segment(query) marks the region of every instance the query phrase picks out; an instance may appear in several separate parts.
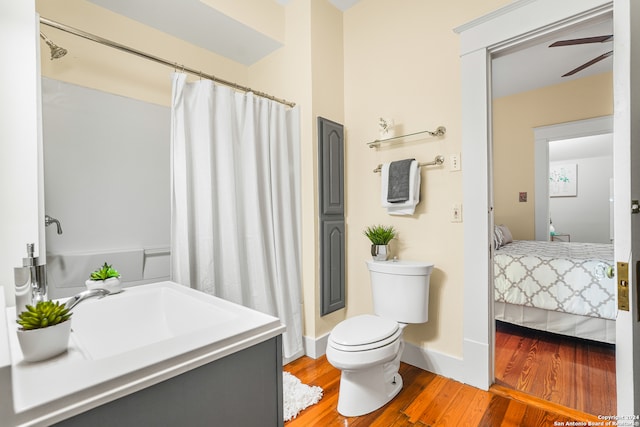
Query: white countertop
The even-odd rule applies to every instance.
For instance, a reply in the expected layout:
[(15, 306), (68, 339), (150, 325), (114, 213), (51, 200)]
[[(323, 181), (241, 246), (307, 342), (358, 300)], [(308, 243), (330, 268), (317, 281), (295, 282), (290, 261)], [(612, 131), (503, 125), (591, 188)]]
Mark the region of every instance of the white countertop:
[[(163, 287), (205, 303), (211, 310), (232, 314), (220, 316), (219, 324), (206, 324), (197, 330), (171, 331), (171, 336), (162, 335), (153, 342), (147, 342), (141, 337), (132, 347), (98, 353), (81, 341), (84, 333), (87, 338), (87, 317), (82, 314), (81, 307), (88, 313), (96, 310), (103, 300), (90, 300), (80, 303), (72, 319), (72, 330), (68, 352), (45, 361), (33, 363), (24, 362), (17, 338), (14, 307), (6, 309), (6, 316), (0, 320), (0, 344), (9, 340), (10, 362), (2, 344), (0, 347), (0, 387), (5, 388), (7, 384), (4, 378), (9, 372), (15, 425), (46, 425), (59, 421), (134, 392), (267, 340), (281, 334), (285, 329), (279, 319), (182, 286), (172, 282), (161, 282), (153, 284), (127, 288), (125, 292), (104, 298), (111, 304), (138, 295), (142, 292), (153, 291)], [(103, 339), (110, 333), (108, 319), (104, 319), (106, 323), (96, 327), (97, 335)], [(118, 334), (137, 333), (133, 328), (125, 328), (113, 321), (113, 332)], [(135, 337), (118, 342), (136, 342)], [(6, 394), (6, 390), (0, 390), (0, 401)], [(6, 410), (5, 405), (0, 404), (0, 409)]]

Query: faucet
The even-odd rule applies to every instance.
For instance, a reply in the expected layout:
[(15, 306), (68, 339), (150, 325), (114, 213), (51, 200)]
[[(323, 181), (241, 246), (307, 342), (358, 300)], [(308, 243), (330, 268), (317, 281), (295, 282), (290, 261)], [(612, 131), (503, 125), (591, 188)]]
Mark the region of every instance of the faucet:
[(48, 215), (45, 215), (45, 226), (48, 226), (54, 223), (56, 224), (57, 228), (57, 234), (60, 235), (63, 233), (61, 225), (59, 221), (59, 220)]
[(109, 290), (101, 288), (93, 288), (95, 289), (86, 290), (72, 297), (65, 302), (66, 309), (71, 309), (81, 302), (87, 299), (94, 297), (101, 298), (110, 295), (111, 293)]

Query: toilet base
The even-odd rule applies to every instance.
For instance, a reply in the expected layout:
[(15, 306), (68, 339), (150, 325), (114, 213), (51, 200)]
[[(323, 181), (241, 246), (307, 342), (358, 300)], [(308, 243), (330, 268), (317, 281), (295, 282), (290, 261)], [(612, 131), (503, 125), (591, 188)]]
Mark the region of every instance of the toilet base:
[(397, 395), (402, 388), (403, 382), (401, 375), (395, 369), (394, 372), (389, 372), (389, 364), (385, 364), (372, 367), (368, 369), (355, 371), (343, 371), (341, 375), (338, 405), (337, 409), (341, 415), (350, 417), (363, 415), (375, 411), (389, 402)]

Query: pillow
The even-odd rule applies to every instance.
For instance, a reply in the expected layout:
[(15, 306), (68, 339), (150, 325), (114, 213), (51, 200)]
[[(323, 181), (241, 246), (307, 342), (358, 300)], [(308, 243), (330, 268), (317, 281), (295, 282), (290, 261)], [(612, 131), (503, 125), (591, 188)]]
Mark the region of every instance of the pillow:
[(503, 238), (502, 237), (502, 242), (501, 246), (508, 244), (513, 242), (513, 238), (511, 233), (507, 226), (503, 224), (496, 226), (501, 230)]
[(503, 241), (504, 237), (502, 229), (498, 226), (494, 226), (494, 238), (493, 236), (494, 246), (495, 250), (497, 250), (503, 245)]

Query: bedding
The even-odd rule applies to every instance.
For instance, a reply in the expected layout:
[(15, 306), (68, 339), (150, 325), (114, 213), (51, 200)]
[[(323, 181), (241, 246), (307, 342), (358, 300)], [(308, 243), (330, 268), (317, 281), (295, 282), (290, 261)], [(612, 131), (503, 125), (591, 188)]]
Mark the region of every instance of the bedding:
[(494, 273), (495, 301), (510, 304), (603, 319), (615, 319), (617, 311), (615, 295), (615, 279), (606, 277), (603, 270), (613, 263), (613, 245), (567, 242), (522, 241), (517, 240), (499, 247), (494, 253)]

